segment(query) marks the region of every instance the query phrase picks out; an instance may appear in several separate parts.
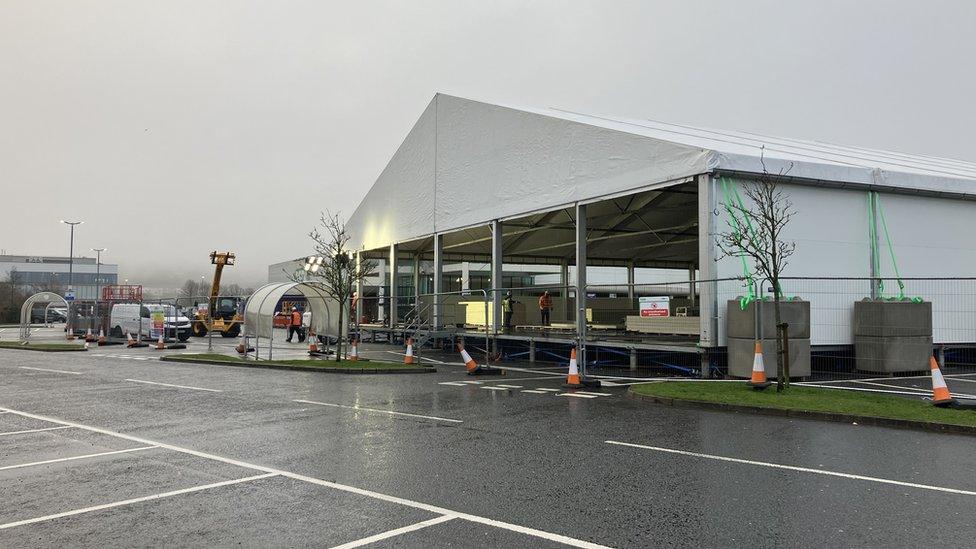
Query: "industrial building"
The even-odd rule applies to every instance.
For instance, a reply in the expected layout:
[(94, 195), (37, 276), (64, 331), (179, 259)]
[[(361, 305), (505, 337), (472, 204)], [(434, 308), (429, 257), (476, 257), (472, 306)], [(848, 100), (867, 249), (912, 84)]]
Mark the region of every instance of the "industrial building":
[[(715, 237), (727, 229), (726, 199), (764, 172), (776, 177), (798, 212), (782, 236), (797, 243), (782, 290), (810, 302), (810, 344), (818, 349), (853, 345), (851, 314), (856, 301), (893, 295), (892, 290), (932, 302), (935, 344), (976, 343), (976, 288), (971, 281), (910, 280), (916, 278), (972, 277), (976, 272), (976, 163), (659, 122), (493, 104), (440, 94), (433, 98), (349, 220), (352, 249), (381, 266), (373, 289), (368, 283), (359, 293), (399, 304), (382, 316), (363, 319), (394, 328), (417, 310), (423, 294), (441, 294), (428, 301), (433, 325), (492, 332), (495, 338), (514, 341), (581, 341), (585, 345), (707, 354), (727, 346), (726, 315), (730, 301), (751, 291), (746, 279), (756, 270), (737, 257), (722, 256)], [(455, 291), (456, 265), (485, 264), (487, 297)], [(636, 328), (641, 296), (668, 296), (667, 317)], [(555, 299), (551, 326), (540, 327), (535, 302), (547, 282)], [(509, 289), (522, 299), (512, 328), (502, 328), (502, 300)], [(767, 292), (767, 285), (756, 279), (752, 291)]]
[(103, 286), (118, 284), (118, 264), (97, 263), (96, 258), (74, 257), (73, 261), (68, 257), (17, 255), (0, 255), (0, 279), (9, 280), (27, 290), (48, 290), (63, 294), (72, 285), (74, 289), (76, 298), (80, 300), (97, 300)]

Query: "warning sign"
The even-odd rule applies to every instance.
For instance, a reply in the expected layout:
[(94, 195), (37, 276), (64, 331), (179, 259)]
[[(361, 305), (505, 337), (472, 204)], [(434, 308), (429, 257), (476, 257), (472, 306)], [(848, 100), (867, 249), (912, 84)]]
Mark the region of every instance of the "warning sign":
[(670, 316), (670, 296), (645, 296), (639, 298), (639, 308), (641, 317), (666, 317)]

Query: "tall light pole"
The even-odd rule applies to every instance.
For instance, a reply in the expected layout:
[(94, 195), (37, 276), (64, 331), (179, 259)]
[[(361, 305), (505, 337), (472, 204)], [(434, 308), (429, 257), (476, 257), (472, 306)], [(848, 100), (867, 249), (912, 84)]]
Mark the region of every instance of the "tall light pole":
[(73, 238), (75, 226), (84, 223), (83, 221), (66, 221), (61, 218), (60, 222), (70, 226), (69, 271), (69, 278), (68, 289), (73, 291)]
[(95, 281), (96, 289), (96, 301), (100, 293), (100, 257), (101, 253), (107, 251), (107, 248), (91, 248), (91, 251), (95, 251), (97, 255), (96, 264), (96, 277)]

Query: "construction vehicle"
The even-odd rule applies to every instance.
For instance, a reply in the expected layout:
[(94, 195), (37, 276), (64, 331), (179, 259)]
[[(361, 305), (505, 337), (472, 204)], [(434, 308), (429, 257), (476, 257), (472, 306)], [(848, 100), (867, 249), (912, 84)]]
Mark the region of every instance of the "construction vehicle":
[(192, 326), (192, 335), (202, 337), (212, 330), (224, 337), (237, 337), (241, 332), (243, 321), (243, 317), (240, 312), (240, 304), (243, 298), (237, 297), (219, 297), (221, 277), (224, 266), (233, 266), (236, 257), (233, 252), (221, 252), (213, 251), (210, 255), (211, 262), (215, 267), (207, 309), (198, 308)]

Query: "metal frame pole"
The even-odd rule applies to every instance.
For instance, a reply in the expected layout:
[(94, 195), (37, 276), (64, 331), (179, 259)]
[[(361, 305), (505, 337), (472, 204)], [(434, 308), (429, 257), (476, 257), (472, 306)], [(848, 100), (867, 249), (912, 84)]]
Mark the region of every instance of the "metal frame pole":
[(586, 309), (587, 301), (586, 297), (587, 285), (586, 279), (587, 247), (587, 209), (586, 205), (577, 203), (575, 210), (576, 217), (575, 238), (576, 276), (575, 286), (577, 315), (576, 319), (577, 353), (578, 364), (581, 378), (586, 379), (586, 346), (587, 328)]

